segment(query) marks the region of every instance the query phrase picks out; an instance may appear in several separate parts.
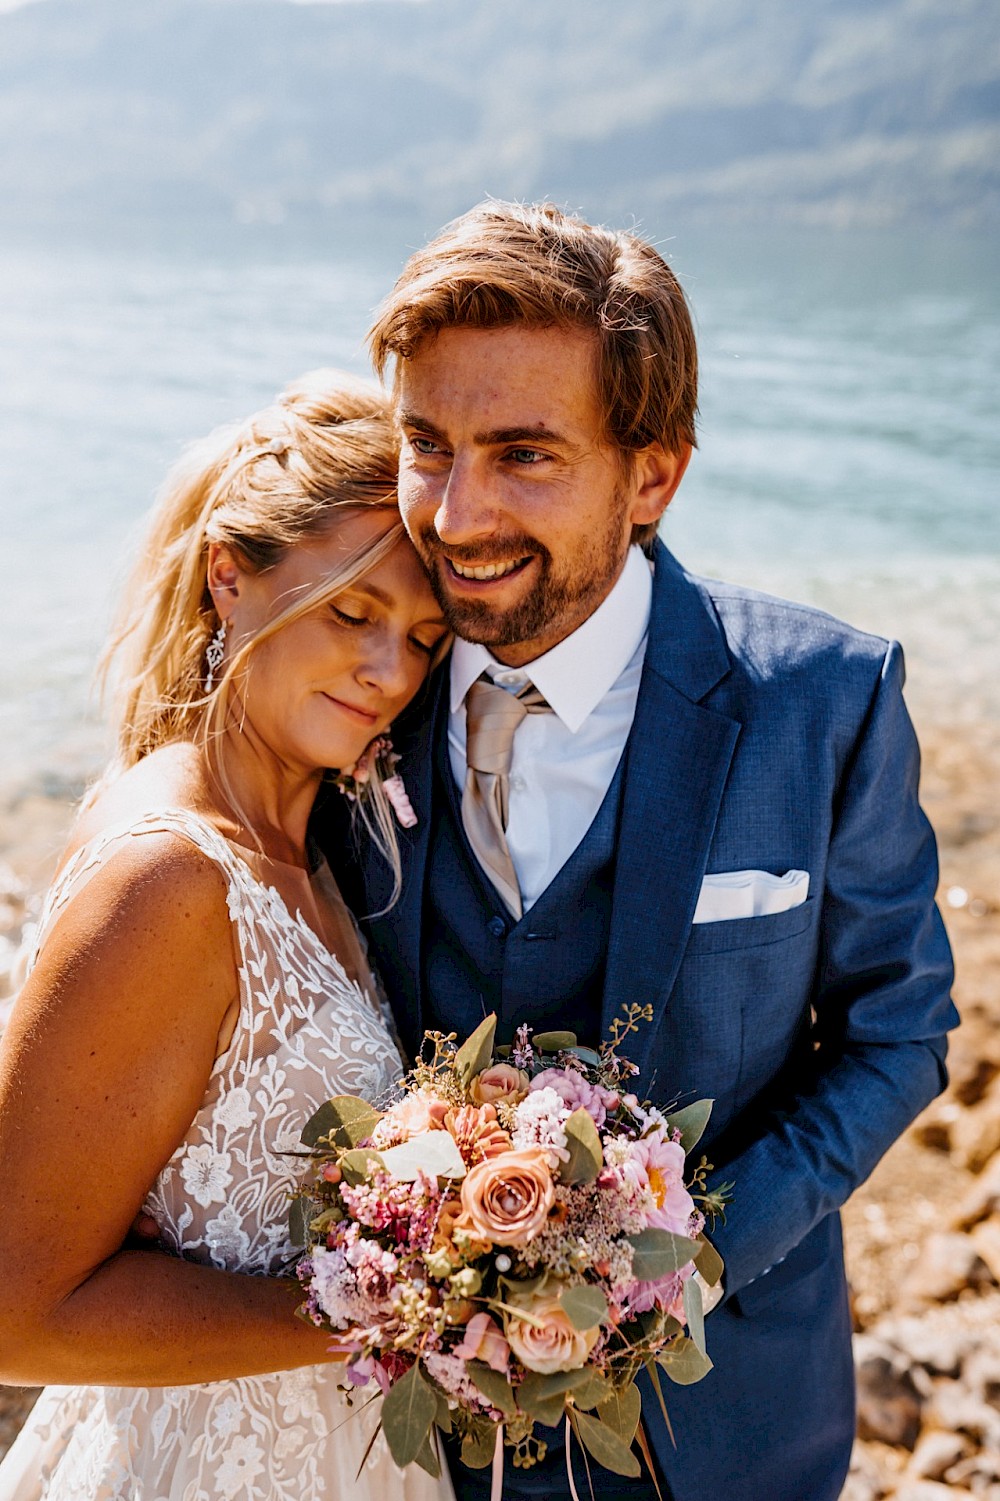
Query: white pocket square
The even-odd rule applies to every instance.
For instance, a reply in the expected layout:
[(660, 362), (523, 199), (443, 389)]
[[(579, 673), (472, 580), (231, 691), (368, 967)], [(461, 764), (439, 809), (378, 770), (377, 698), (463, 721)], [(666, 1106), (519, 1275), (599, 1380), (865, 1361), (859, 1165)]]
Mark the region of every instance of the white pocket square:
[(695, 924), (771, 915), (791, 909), (807, 901), (809, 887), (809, 872), (791, 870), (780, 876), (759, 870), (745, 870), (715, 874), (704, 877), (693, 919)]

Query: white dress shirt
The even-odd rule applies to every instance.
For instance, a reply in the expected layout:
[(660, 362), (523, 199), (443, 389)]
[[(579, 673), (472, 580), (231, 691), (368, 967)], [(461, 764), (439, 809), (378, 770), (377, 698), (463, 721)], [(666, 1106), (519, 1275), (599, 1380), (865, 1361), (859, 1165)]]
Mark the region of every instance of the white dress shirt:
[(640, 548), (632, 546), (621, 574), (606, 599), (576, 631), (522, 669), (501, 665), (484, 646), (456, 639), (450, 666), (449, 752), (453, 775), (461, 790), (466, 779), (466, 692), (484, 672), (497, 684), (516, 693), (529, 681), (543, 694), (554, 713), (529, 714), (515, 731), (510, 777), (507, 840), (526, 912), (550, 884), (585, 836), (612, 782), (633, 722), (646, 646), (652, 594), (651, 566)]

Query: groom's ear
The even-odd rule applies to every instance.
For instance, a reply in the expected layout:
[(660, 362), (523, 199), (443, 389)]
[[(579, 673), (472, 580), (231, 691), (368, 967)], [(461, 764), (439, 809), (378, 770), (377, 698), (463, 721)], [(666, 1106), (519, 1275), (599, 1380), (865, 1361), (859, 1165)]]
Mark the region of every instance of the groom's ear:
[(677, 453), (666, 450), (660, 443), (655, 443), (631, 456), (631, 472), (628, 488), (630, 497), (629, 518), (633, 526), (643, 526), (657, 523), (670, 503), (680, 484), (691, 457), (692, 449), (690, 444), (684, 444)]
[(220, 620), (224, 620), (229, 617), (239, 596), (242, 572), (231, 549), (226, 544), (213, 542), (209, 546), (207, 573), (207, 585)]

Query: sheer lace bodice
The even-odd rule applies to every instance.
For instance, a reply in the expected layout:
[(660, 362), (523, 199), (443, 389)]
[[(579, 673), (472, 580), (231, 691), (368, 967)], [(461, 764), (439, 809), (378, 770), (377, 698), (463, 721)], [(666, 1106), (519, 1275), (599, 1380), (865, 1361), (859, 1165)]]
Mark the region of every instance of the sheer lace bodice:
[[(401, 1074), (400, 1055), (363, 960), (350, 966), (360, 977), (351, 979), (344, 964), (211, 825), (187, 810), (168, 809), (106, 832), (73, 854), (48, 893), (29, 966), (59, 913), (123, 840), (156, 832), (172, 832), (196, 845), (225, 875), (239, 974), (239, 1016), (231, 1041), (213, 1067), (202, 1103), (182, 1141), (152, 1184), (144, 1206), (160, 1226), (163, 1245), (174, 1254), (228, 1270), (267, 1275), (285, 1270), (294, 1252), (287, 1235), (288, 1189), (294, 1177), (301, 1127), (323, 1099), (344, 1092), (377, 1099)], [(379, 1438), (360, 1482), (354, 1478), (377, 1419), (375, 1402), (363, 1414), (351, 1410), (339, 1390), (337, 1366), (316, 1367), (185, 1388), (47, 1388), (0, 1471), (0, 1501), (231, 1501), (293, 1501), (379, 1494), (380, 1500), (437, 1501), (451, 1490), (417, 1471), (398, 1472)]]

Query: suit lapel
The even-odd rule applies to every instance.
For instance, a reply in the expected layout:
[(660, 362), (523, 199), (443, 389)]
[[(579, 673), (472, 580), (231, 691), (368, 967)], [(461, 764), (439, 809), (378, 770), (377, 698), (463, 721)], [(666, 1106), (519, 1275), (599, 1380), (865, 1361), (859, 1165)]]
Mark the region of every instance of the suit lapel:
[(626, 752), (625, 784), (618, 847), (601, 1031), (605, 1032), (625, 1001), (653, 1005), (654, 1025), (642, 1025), (637, 1039), (629, 1039), (624, 1051), (645, 1071), (657, 1018), (668, 1000), (686, 944), (740, 727), (739, 723), (699, 703), (729, 671), (729, 659), (712, 605), (661, 544), (657, 544), (652, 610), (648, 644), (636, 713)]

